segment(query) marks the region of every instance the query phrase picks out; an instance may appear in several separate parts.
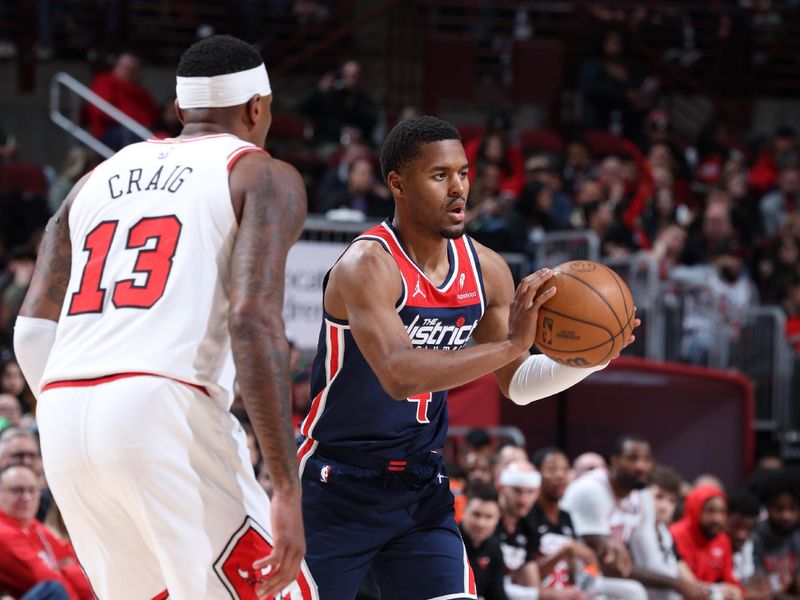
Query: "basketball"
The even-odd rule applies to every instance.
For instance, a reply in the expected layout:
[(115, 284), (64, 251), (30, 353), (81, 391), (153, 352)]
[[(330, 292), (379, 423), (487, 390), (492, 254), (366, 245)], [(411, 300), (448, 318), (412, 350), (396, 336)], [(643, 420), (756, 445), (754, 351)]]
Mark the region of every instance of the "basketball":
[(632, 324), (635, 318), (633, 297), (626, 283), (610, 268), (596, 262), (577, 260), (563, 263), (552, 269), (554, 275), (538, 290), (539, 295), (554, 285), (557, 290), (556, 295), (543, 304), (538, 315), (536, 338), (536, 346), (540, 351), (561, 364), (578, 367), (589, 367), (604, 363), (620, 350), (632, 332)]

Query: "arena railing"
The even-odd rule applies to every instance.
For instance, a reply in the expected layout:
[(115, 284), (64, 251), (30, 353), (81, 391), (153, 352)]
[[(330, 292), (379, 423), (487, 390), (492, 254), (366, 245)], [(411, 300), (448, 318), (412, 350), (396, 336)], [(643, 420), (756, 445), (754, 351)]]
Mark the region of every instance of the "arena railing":
[[(80, 124), (80, 102), (74, 101), (76, 96), (81, 98), (142, 139), (152, 138), (152, 132), (103, 99), (78, 80), (64, 72), (57, 72), (51, 81), (49, 107), (51, 120), (74, 137), (105, 158), (111, 157), (115, 151), (96, 138)], [(68, 116), (62, 113), (63, 104), (67, 104)], [(62, 94), (63, 89), (69, 90), (73, 94)]]
[(663, 349), (664, 331), (665, 323), (662, 317), (659, 270), (658, 261), (645, 251), (628, 256), (603, 258), (602, 262), (619, 274), (628, 285), (632, 293), (637, 310), (637, 317), (641, 319), (643, 324), (636, 333), (637, 339), (626, 353), (655, 360), (664, 360)]
[(785, 334), (786, 317), (779, 306), (751, 306), (739, 323), (732, 325), (724, 318), (725, 308), (707, 284), (670, 280), (661, 284), (659, 319), (663, 319), (663, 347), (661, 354), (665, 360), (689, 363), (721, 369), (735, 369), (748, 376), (754, 384), (755, 398), (755, 428), (764, 431), (780, 431), (790, 426), (793, 372), (793, 354)]

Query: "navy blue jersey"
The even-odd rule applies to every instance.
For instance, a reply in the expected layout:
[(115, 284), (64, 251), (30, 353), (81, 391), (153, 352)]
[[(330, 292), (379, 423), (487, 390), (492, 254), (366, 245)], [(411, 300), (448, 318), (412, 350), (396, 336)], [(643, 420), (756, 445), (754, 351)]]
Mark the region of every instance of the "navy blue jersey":
[[(419, 455), (444, 446), (447, 430), (446, 391), (422, 393), (403, 401), (394, 400), (384, 389), (355, 342), (347, 322), (335, 319), (324, 312), (317, 354), (313, 363), (311, 389), (313, 402), (300, 428), (306, 439), (299, 449), (301, 468), (306, 456), (313, 452), (316, 443), (362, 452), (388, 459)], [(356, 240), (375, 240), (395, 259), (402, 276), (403, 290), (396, 309), (415, 347), (451, 351), (465, 348), (485, 309), (486, 299), (477, 252), (467, 236), (448, 241), (449, 272), (442, 286), (435, 286), (408, 256), (391, 224), (387, 221), (361, 234)]]

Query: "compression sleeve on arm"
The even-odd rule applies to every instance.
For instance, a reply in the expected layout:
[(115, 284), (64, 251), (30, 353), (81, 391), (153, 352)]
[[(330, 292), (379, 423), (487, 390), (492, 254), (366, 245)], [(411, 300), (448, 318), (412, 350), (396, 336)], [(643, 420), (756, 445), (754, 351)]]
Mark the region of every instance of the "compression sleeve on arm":
[(526, 359), (518, 368), (512, 378), (509, 388), (509, 398), (518, 405), (526, 405), (537, 400), (556, 394), (578, 383), (593, 373), (606, 367), (608, 363), (588, 368), (579, 368), (562, 365), (543, 355), (533, 355)]
[(40, 387), (46, 364), (56, 336), (57, 322), (47, 319), (18, 316), (14, 328), (14, 348), (16, 359), (24, 376), (35, 396), (39, 395)]

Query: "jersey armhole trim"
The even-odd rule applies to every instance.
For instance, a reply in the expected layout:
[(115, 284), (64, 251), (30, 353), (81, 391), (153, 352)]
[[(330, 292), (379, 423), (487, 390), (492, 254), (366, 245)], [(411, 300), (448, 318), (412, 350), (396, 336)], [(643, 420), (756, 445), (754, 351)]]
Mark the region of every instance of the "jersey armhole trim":
[[(386, 240), (378, 236), (370, 235), (360, 235), (354, 239), (352, 243), (359, 241), (377, 241), (389, 255), (396, 260)], [(400, 298), (396, 301), (395, 310), (399, 313), (404, 307), (408, 298), (408, 290), (404, 276), (398, 265), (402, 287), (402, 292)]]
[(229, 160), (227, 164), (227, 171), (230, 172), (235, 164), (240, 158), (246, 154), (254, 152), (264, 154), (270, 156), (267, 151), (257, 147), (245, 147), (235, 151), (230, 156)]
[(468, 236), (464, 235), (463, 238), (465, 242), (466, 249), (473, 272), (479, 291), (481, 303), (481, 318), (485, 313), (486, 307), (488, 302), (481, 269), (480, 263), (477, 252), (471, 240)]

